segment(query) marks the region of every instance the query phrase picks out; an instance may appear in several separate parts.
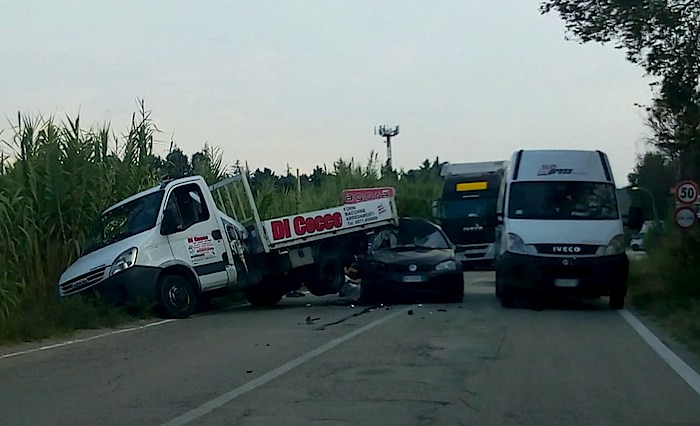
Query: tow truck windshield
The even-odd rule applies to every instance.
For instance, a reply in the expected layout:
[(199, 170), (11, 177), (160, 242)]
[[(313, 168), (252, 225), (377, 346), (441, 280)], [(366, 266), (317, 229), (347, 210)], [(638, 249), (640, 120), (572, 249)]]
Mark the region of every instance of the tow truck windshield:
[(111, 210), (103, 214), (94, 225), (92, 234), (89, 240), (89, 244), (83, 254), (86, 254), (150, 229), (155, 226), (162, 201), (164, 195), (164, 191), (160, 190), (136, 199)]

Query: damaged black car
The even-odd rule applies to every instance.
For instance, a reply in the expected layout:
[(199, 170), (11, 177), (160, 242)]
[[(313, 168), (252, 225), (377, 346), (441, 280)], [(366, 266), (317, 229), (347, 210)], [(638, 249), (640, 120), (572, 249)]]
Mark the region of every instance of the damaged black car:
[(382, 230), (372, 238), (367, 256), (361, 263), (361, 272), (362, 280), (360, 301), (366, 304), (391, 303), (441, 302), (454, 303), (462, 302), (464, 291), (464, 278), (461, 262), (457, 259), (453, 245), (440, 227), (432, 222), (418, 218), (400, 218), (398, 226)]

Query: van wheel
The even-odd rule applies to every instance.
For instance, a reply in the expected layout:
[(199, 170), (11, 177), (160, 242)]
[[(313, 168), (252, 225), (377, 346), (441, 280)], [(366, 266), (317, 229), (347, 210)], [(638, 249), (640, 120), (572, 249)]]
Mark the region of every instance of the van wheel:
[(271, 307), (277, 304), (281, 300), (283, 295), (278, 291), (263, 285), (258, 285), (244, 290), (244, 295), (250, 304), (255, 307)]
[(191, 283), (185, 278), (179, 275), (170, 274), (161, 278), (158, 287), (158, 292), (159, 304), (165, 317), (181, 319), (189, 317), (196, 311), (197, 305), (197, 294)]
[(495, 286), (494, 284), (495, 291), (495, 295), (497, 299), (500, 299), (501, 297), (501, 285), (498, 271), (496, 268), (495, 275)]
[(623, 309), (624, 307), (624, 303), (625, 297), (623, 293), (619, 291), (615, 291), (610, 295), (609, 300), (609, 305), (610, 309), (617, 310)]

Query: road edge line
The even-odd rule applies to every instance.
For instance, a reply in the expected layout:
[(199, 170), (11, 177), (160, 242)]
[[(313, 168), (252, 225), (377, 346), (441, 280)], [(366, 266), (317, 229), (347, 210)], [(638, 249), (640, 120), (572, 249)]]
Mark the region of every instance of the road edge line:
[(679, 357), (657, 337), (633, 314), (627, 310), (622, 310), (618, 312), (626, 321), (640, 336), (700, 397), (700, 375)]
[(410, 310), (415, 306), (410, 306), (378, 319), (364, 326), (349, 333), (334, 339), (317, 348), (305, 353), (266, 373), (213, 399), (206, 402), (198, 407), (187, 412), (163, 424), (163, 426), (179, 426), (184, 425), (201, 417), (228, 403), (236, 398), (261, 386), (271, 381), (293, 369), (315, 358), (349, 340), (365, 332)]
[(165, 320), (125, 329), (116, 330), (87, 338), (81, 339), (70, 340), (55, 344), (43, 346), (42, 347), (1, 355), (0, 356), (0, 360), (14, 357), (31, 353), (53, 349), (70, 345), (90, 341), (109, 336), (138, 330), (150, 327), (161, 325), (175, 321), (175, 319), (167, 319)]

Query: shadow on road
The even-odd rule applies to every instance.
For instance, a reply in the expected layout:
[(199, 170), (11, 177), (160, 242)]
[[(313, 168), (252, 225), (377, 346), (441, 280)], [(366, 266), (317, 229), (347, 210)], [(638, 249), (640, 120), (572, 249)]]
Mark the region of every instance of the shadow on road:
[[(607, 298), (593, 299), (581, 299), (559, 294), (546, 293), (528, 290), (518, 290), (515, 299), (515, 305), (514, 309), (528, 309), (537, 311), (548, 310), (587, 311), (605, 311), (610, 310), (607, 304)], [(494, 300), (497, 301), (494, 296)]]

